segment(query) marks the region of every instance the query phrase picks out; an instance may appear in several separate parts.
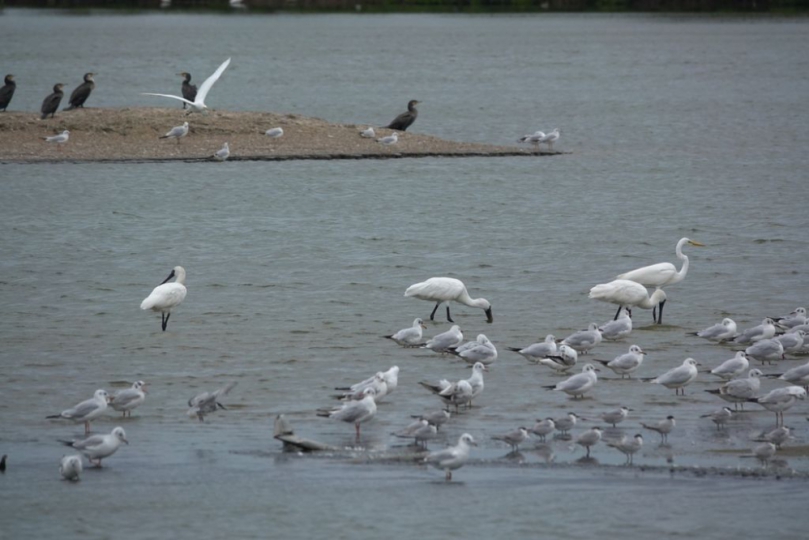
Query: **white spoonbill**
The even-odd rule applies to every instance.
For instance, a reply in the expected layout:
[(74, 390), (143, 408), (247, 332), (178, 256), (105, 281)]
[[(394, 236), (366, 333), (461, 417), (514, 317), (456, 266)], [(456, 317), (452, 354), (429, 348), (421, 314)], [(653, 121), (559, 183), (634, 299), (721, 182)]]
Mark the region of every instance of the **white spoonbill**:
[(176, 99), (186, 103), (189, 107), (188, 113), (194, 112), (201, 113), (207, 112), (208, 108), (204, 101), (213, 85), (220, 77), (229, 64), (232, 59), (229, 58), (219, 66), (215, 72), (202, 83), (198, 90), (195, 98), (193, 102), (183, 97), (173, 95), (154, 93), (146, 93), (142, 94)]
[(442, 303), (447, 302), (447, 321), (453, 322), (450, 312), (449, 302), (453, 301), (485, 310), (488, 323), (493, 323), (492, 307), (489, 301), (483, 298), (474, 299), (470, 297), (463, 282), (455, 278), (443, 277), (433, 277), (423, 282), (417, 283), (407, 288), (404, 297), (414, 297), (423, 300), (437, 302), (430, 316), (430, 320), (434, 320), (434, 316), (438, 308)]
[(645, 309), (653, 309), (659, 305), (660, 311), (659, 315), (655, 320), (658, 324), (662, 324), (662, 311), (667, 298), (665, 292), (658, 287), (650, 297), (645, 286), (631, 280), (623, 279), (618, 279), (605, 284), (598, 284), (590, 289), (589, 298), (620, 305), (616, 315), (616, 320), (622, 308), (628, 309), (632, 307), (637, 307)]
[[(140, 306), (142, 310), (151, 310), (157, 312), (161, 312), (162, 326), (162, 330), (165, 332), (170, 315), (172, 309), (176, 307), (183, 301), (187, 294), (187, 290), (184, 284), (186, 276), (186, 272), (182, 266), (175, 266), (167, 278), (160, 285), (156, 287), (146, 299), (144, 299)], [(166, 283), (173, 278), (176, 278), (174, 283)]]
[(684, 262), (678, 272), (676, 268), (672, 263), (665, 262), (643, 267), (618, 275), (616, 279), (621, 279), (633, 281), (649, 287), (661, 287), (674, 284), (683, 280), (686, 276), (689, 266), (689, 260), (687, 256), (682, 253), (683, 246), (687, 244), (692, 246), (703, 247), (705, 245), (685, 237), (683, 237), (678, 242), (675, 249), (677, 258)]

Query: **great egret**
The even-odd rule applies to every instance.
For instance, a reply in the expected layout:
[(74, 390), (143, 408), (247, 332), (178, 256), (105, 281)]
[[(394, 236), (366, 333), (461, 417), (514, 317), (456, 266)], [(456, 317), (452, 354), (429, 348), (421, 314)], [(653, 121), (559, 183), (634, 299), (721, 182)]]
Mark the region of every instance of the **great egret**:
[(148, 95), (164, 97), (175, 99), (181, 101), (189, 106), (189, 112), (195, 112), (202, 113), (208, 111), (208, 106), (203, 102), (213, 85), (220, 77), (229, 64), (232, 59), (229, 58), (219, 66), (216, 71), (201, 84), (193, 102), (183, 97), (173, 95), (154, 93), (144, 93), (141, 95)]
[[(187, 294), (187, 290), (184, 284), (186, 276), (186, 272), (182, 266), (175, 266), (169, 276), (158, 286), (155, 287), (149, 296), (141, 302), (141, 310), (151, 310), (157, 312), (161, 312), (162, 326), (162, 330), (165, 332), (170, 315), (172, 309), (176, 307), (183, 301)], [(174, 283), (167, 283), (171, 278), (176, 278)]]
[(683, 261), (681, 268), (678, 272), (676, 268), (672, 263), (665, 262), (643, 267), (618, 275), (616, 279), (621, 279), (633, 281), (648, 287), (661, 287), (671, 285), (680, 282), (686, 277), (689, 267), (689, 260), (687, 256), (682, 253), (682, 249), (685, 244), (704, 248), (704, 244), (683, 237), (678, 242), (675, 250), (677, 258)]
[(472, 307), (483, 309), (486, 314), (488, 323), (493, 323), (492, 307), (488, 300), (482, 298), (474, 299), (470, 297), (463, 282), (455, 278), (443, 277), (434, 277), (422, 282), (409, 286), (403, 295), (407, 297), (413, 297), (424, 300), (437, 302), (431, 314), (430, 320), (434, 320), (435, 313), (440, 305), (446, 301), (447, 321), (453, 322), (450, 312), (449, 302), (454, 301)]
[(660, 305), (660, 313), (655, 322), (661, 325), (663, 307), (667, 298), (665, 293), (661, 288), (656, 289), (650, 297), (645, 286), (635, 281), (624, 279), (617, 279), (609, 283), (597, 285), (591, 288), (589, 295), (590, 298), (619, 305), (619, 309), (616, 313), (616, 320), (621, 308), (639, 307), (645, 309), (652, 309)]

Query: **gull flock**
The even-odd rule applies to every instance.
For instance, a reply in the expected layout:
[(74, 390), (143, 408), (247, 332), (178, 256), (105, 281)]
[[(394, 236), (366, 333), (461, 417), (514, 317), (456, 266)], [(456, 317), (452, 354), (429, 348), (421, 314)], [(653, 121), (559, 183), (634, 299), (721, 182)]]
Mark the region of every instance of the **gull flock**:
[[(546, 390), (566, 394), (573, 409), (585, 399), (597, 400), (599, 386), (618, 384), (631, 393), (628, 383), (659, 385), (662, 397), (667, 388), (669, 401), (645, 404), (643, 411), (606, 405), (591, 418), (572, 412), (560, 417), (547, 416), (500, 433), (474, 435), (468, 427), (490, 394), (510, 391), (486, 380), (491, 370), (512, 369), (511, 362), (500, 360), (495, 343), (483, 333), (466, 342), (460, 324), (427, 338), (424, 333), (428, 328), (421, 316), (413, 319), (412, 324), (383, 337), (416, 354), (430, 354), (446, 362), (431, 364), (430, 373), (423, 373), (419, 382), (424, 391), (426, 413), (402, 415), (401, 428), (390, 434), (397, 438), (412, 440), (414, 460), (441, 470), (447, 480), (472, 457), (473, 449), (485, 438), (509, 446), (511, 457), (521, 457), (520, 450), (530, 445), (549, 462), (555, 460), (554, 443), (564, 443), (570, 453), (580, 447), (586, 453), (579, 461), (592, 462), (601, 445), (621, 453), (628, 467), (645, 451), (643, 434), (624, 431), (627, 424), (660, 435), (660, 447), (670, 449), (677, 436), (677, 424), (671, 401), (693, 393), (690, 385), (700, 377), (716, 383), (716, 387), (704, 390), (722, 406), (698, 415), (697, 422), (711, 423), (721, 433), (752, 408), (774, 413), (775, 426), (769, 426), (750, 442), (763, 442), (748, 455), (757, 458), (763, 467), (772, 467), (782, 446), (791, 440), (794, 430), (785, 425), (785, 414), (805, 399), (809, 380), (809, 363), (782, 370), (778, 368), (788, 355), (809, 355), (809, 322), (802, 306), (783, 316), (765, 317), (759, 325), (740, 330), (730, 317), (708, 328), (686, 334), (685, 339), (704, 339), (736, 350), (732, 357), (713, 366), (689, 357), (671, 366), (644, 360), (653, 353), (634, 343), (614, 359), (595, 359), (595, 352), (605, 339), (624, 340), (633, 336), (632, 307), (658, 310), (653, 324), (661, 324), (663, 297), (658, 295), (659, 305), (621, 301), (614, 319), (604, 324), (590, 323), (588, 327), (559, 340), (550, 332), (540, 342), (520, 347), (504, 347), (540, 369), (551, 368), (542, 375), (558, 381), (543, 386)], [(140, 380), (112, 395), (103, 389), (96, 390), (92, 397), (47, 418), (84, 424), (85, 438), (60, 441), (82, 454), (62, 457), (60, 473), (65, 480), (78, 481), (82, 473), (82, 455), (96, 468), (130, 441), (121, 425), (104, 434), (91, 434), (91, 422), (113, 411), (122, 413), (119, 422), (129, 421), (134, 410), (147, 403), (147, 384)], [(391, 396), (399, 386), (400, 367), (394, 366), (347, 385), (335, 387), (338, 403), (311, 412), (315, 415), (354, 426), (355, 449), (362, 449), (363, 425), (372, 424), (376, 416), (394, 414)], [(445, 306), (447, 322), (453, 323), (451, 304), (482, 310), (489, 325), (495, 321), (492, 303), (486, 298), (472, 298), (462, 280), (446, 277), (434, 277), (406, 288), (403, 296), (435, 303), (429, 318), (432, 322), (441, 304)], [(161, 314), (161, 329), (165, 332), (172, 312), (180, 307), (187, 294), (185, 268), (178, 266), (141, 302), (141, 309)], [(677, 243), (676, 254), (684, 262), (679, 272), (666, 262), (623, 274), (618, 280), (643, 279), (658, 291), (685, 278), (689, 261), (680, 249), (686, 244), (702, 246), (685, 238)], [(228, 408), (221, 402), (236, 385), (232, 382), (189, 398), (187, 415), (204, 423), (206, 416)], [(441, 449), (427, 449), (438, 440), (457, 440), (457, 444)], [(466, 416), (463, 432), (452, 432), (459, 416)], [(779, 384), (765, 393), (761, 388), (762, 378)], [(600, 377), (598, 365), (613, 372), (613, 377)], [(539, 408), (543, 402), (543, 391), (535, 396)], [(579, 364), (579, 356), (593, 359)], [(538, 417), (540, 410), (527, 412)]]

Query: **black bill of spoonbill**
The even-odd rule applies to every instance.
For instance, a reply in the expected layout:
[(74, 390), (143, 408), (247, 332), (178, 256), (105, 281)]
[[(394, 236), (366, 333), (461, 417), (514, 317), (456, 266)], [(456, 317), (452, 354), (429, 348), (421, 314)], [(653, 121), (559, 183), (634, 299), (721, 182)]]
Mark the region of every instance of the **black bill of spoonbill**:
[(178, 100), (188, 105), (188, 111), (200, 113), (207, 112), (208, 108), (204, 101), (215, 82), (217, 81), (228, 66), (231, 60), (230, 57), (219, 66), (216, 71), (201, 84), (193, 101), (191, 101), (183, 97), (173, 95), (154, 93), (142, 93), (146, 95), (165, 97)]
[(446, 302), (447, 321), (454, 322), (451, 317), (449, 302), (455, 302), (484, 310), (489, 323), (493, 323), (492, 307), (489, 301), (484, 298), (471, 299), (463, 282), (455, 278), (443, 277), (433, 277), (423, 282), (417, 283), (407, 288), (404, 297), (412, 297), (436, 303), (429, 320), (434, 320), (435, 313), (440, 305)]
[[(172, 310), (182, 302), (186, 296), (187, 290), (184, 284), (186, 276), (186, 272), (182, 266), (175, 266), (169, 275), (159, 286), (155, 287), (149, 296), (143, 300), (140, 306), (142, 310), (150, 310), (161, 313), (161, 317), (162, 331), (166, 330), (168, 321)], [(176, 280), (171, 283), (167, 283), (173, 278)]]
[(658, 324), (662, 324), (662, 311), (667, 298), (665, 292), (659, 288), (650, 296), (645, 286), (634, 281), (623, 279), (618, 279), (611, 282), (597, 285), (591, 288), (589, 298), (619, 305), (619, 308), (615, 316), (616, 321), (622, 307), (628, 309), (635, 307), (646, 309), (653, 309), (659, 306), (659, 314), (656, 318), (653, 312), (653, 318)]

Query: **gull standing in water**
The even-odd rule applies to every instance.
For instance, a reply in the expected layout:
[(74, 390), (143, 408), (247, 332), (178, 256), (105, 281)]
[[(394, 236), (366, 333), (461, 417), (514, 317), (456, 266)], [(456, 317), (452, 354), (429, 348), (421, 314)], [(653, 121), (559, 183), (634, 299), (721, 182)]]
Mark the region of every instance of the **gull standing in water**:
[[(373, 388), (377, 391), (380, 384), (380, 377), (385, 386), (385, 396), (391, 393), (398, 387), (398, 376), (400, 368), (395, 365), (384, 372), (378, 372), (374, 375), (360, 382), (347, 387), (338, 387), (334, 389), (350, 392), (358, 393), (357, 397), (367, 388)], [(376, 395), (374, 401), (379, 402), (384, 396)]]
[(497, 350), (493, 343), (483, 334), (479, 334), (476, 341), (450, 351), (455, 354), (469, 364), (473, 365), (478, 362), (488, 365), (494, 362), (498, 356)]
[(405, 297), (412, 297), (436, 303), (429, 320), (434, 320), (435, 313), (442, 303), (446, 303), (447, 321), (454, 322), (451, 317), (449, 303), (453, 301), (459, 303), (484, 310), (489, 323), (493, 323), (492, 307), (489, 301), (484, 298), (473, 299), (469, 295), (463, 282), (455, 278), (443, 277), (434, 277), (422, 282), (414, 284), (407, 288), (404, 294)]
[(521, 443), (530, 438), (526, 427), (520, 427), (513, 431), (505, 434), (491, 436), (492, 439), (502, 441), (510, 445), (512, 452), (517, 452)]
[(437, 428), (435, 425), (431, 424), (425, 419), (418, 419), (399, 431), (392, 433), (392, 435), (401, 438), (414, 438), (414, 444), (419, 445), (423, 443), (426, 445), (426, 441), (433, 439), (437, 436)]
[(452, 471), (462, 467), (468, 459), (470, 451), (470, 446), (477, 446), (477, 444), (472, 436), (465, 432), (459, 439), (457, 445), (438, 451), (429, 453), (424, 459), (424, 462), (433, 466), (438, 469), (445, 471), (445, 479), (449, 482), (452, 478)]
[(56, 415), (47, 416), (48, 419), (57, 418), (62, 418), (69, 419), (77, 423), (83, 422), (85, 426), (85, 434), (90, 433), (90, 422), (102, 415), (107, 408), (109, 399), (108, 393), (104, 389), (99, 389), (95, 391), (93, 398), (84, 401), (69, 409), (63, 410), (60, 414)]
[(780, 329), (786, 330), (806, 324), (807, 320), (807, 314), (806, 309), (802, 307), (798, 307), (788, 315), (781, 317), (773, 317), (774, 322)]
[(204, 416), (217, 411), (218, 409), (227, 410), (226, 407), (219, 402), (219, 398), (228, 394), (237, 384), (237, 382), (232, 382), (212, 392), (203, 392), (189, 399), (188, 406), (191, 408), (186, 412), (189, 417), (197, 416), (200, 422), (204, 422)]
[(664, 419), (654, 424), (648, 424), (641, 422), (640, 425), (646, 429), (658, 432), (661, 436), (661, 445), (667, 443), (668, 434), (672, 432), (676, 424), (674, 416), (670, 415)]
[(375, 393), (374, 388), (366, 388), (364, 391), (364, 398), (358, 401), (349, 401), (344, 403), (342, 407), (329, 409), (321, 409), (316, 412), (318, 416), (326, 417), (349, 423), (353, 423), (355, 427), (356, 435), (359, 440), (360, 434), (360, 425), (365, 422), (371, 420), (375, 415), (377, 411), (377, 407), (374, 399)]
[(562, 340), (562, 344), (574, 349), (578, 354), (585, 354), (601, 342), (602, 338), (598, 325), (595, 323), (590, 323), (587, 330), (578, 331), (568, 336)]
[(110, 400), (110, 405), (113, 409), (122, 413), (123, 417), (131, 416), (131, 411), (140, 405), (145, 400), (146, 388), (144, 381), (138, 381), (134, 382), (131, 388), (117, 391)]
[(774, 444), (778, 450), (780, 449), (782, 444), (792, 438), (791, 433), (791, 428), (787, 427), (779, 427), (765, 433), (761, 433), (761, 435), (754, 440), (761, 442), (769, 442)]
[(371, 382), (367, 383), (363, 385), (355, 391), (348, 390), (341, 394), (333, 396), (344, 401), (351, 400), (362, 400), (365, 396), (365, 390), (369, 388), (374, 389), (374, 401), (379, 402), (387, 393), (387, 383), (386, 383), (383, 372), (378, 372), (371, 378)]
[(89, 462), (97, 467), (101, 467), (101, 460), (114, 454), (122, 444), (129, 444), (123, 427), (116, 427), (109, 434), (103, 435), (95, 435), (82, 440), (74, 441), (59, 441), (68, 446), (69, 446), (79, 451), (88, 458)]
[(755, 326), (744, 330), (733, 340), (733, 343), (742, 344), (754, 343), (763, 339), (771, 339), (775, 334), (776, 330), (773, 319), (765, 318), (760, 325)]
[(793, 406), (798, 399), (803, 400), (807, 393), (805, 389), (799, 386), (790, 386), (774, 389), (764, 396), (755, 398), (751, 398), (746, 401), (757, 403), (768, 410), (776, 414), (776, 427), (783, 427), (783, 412)]
[(207, 113), (208, 107), (204, 101), (215, 82), (217, 81), (228, 66), (231, 60), (229, 57), (227, 60), (220, 65), (214, 73), (201, 84), (193, 101), (187, 99), (183, 97), (165, 94), (153, 93), (145, 93), (142, 95), (147, 95), (171, 98), (181, 101), (189, 106), (189, 113), (193, 112), (200, 113)]
[(437, 430), (438, 429), (449, 420), (451, 416), (450, 412), (444, 409), (439, 410), (421, 415), (411, 416), (421, 420), (425, 420), (429, 423), (436, 426)]
[(632, 410), (628, 408), (623, 406), (617, 409), (605, 412), (599, 415), (599, 418), (603, 421), (609, 424), (614, 428), (620, 423), (624, 421), (627, 417), (628, 413)]
[(580, 417), (574, 413), (570, 412), (564, 417), (558, 418), (554, 420), (555, 425), (556, 429), (563, 435), (568, 435), (571, 429), (577, 425), (577, 421)]
[(807, 363), (790, 369), (778, 377), (780, 379), (788, 382), (794, 385), (806, 387), (809, 386), (809, 361)]
[(530, 431), (539, 437), (541, 442), (545, 442), (547, 435), (551, 434), (557, 429), (555, 421), (551, 418), (543, 419), (537, 419), (535, 424)]
[(574, 398), (581, 397), (595, 386), (598, 380), (596, 371), (599, 371), (591, 364), (586, 364), (583, 368), (581, 373), (574, 375), (567, 379), (555, 385), (544, 386), (544, 388), (552, 390), (562, 391)]
[(453, 325), (448, 331), (438, 334), (426, 342), (421, 348), (426, 348), (438, 353), (447, 353), (451, 349), (457, 347), (463, 343), (463, 333), (458, 325)]
[(643, 361), (645, 353), (638, 345), (632, 345), (627, 353), (618, 356), (611, 361), (595, 360), (604, 365), (623, 378), (627, 376), (631, 379), (631, 373), (635, 372), (641, 365)]
[(422, 343), (423, 329), (427, 328), (422, 319), (417, 317), (413, 322), (412, 326), (400, 330), (394, 334), (383, 336), (386, 338), (390, 339), (403, 346), (408, 347), (416, 346)]
[(715, 368), (711, 369), (709, 373), (729, 381), (749, 368), (749, 362), (747, 355), (744, 351), (738, 351), (734, 357), (725, 361)]
[(691, 334), (711, 341), (720, 342), (733, 339), (737, 334), (737, 324), (731, 318), (725, 318), (722, 322), (713, 325), (703, 330)]
[(734, 412), (728, 407), (724, 407), (711, 413), (699, 416), (702, 418), (710, 418), (716, 425), (719, 430), (723, 429), (732, 416)]
[(586, 448), (586, 458), (590, 458), (590, 448), (598, 443), (602, 437), (602, 431), (600, 427), (594, 427), (582, 433), (575, 439), (575, 443), (580, 445)]
[(650, 381), (653, 384), (659, 384), (671, 389), (675, 389), (675, 395), (681, 394), (685, 396), (685, 387), (698, 377), (697, 365), (700, 365), (692, 358), (688, 358), (683, 361), (682, 365), (672, 369), (665, 373)]
[(77, 455), (71, 455), (69, 456), (63, 456), (61, 460), (59, 470), (60, 474), (65, 480), (74, 481), (80, 481), (80, 475), (83, 470), (83, 466), (81, 456)]
[(535, 343), (523, 348), (511, 347), (507, 347), (508, 350), (518, 353), (531, 363), (537, 363), (540, 359), (549, 357), (557, 354), (557, 348), (555, 336), (549, 333), (545, 338), (543, 342)]
[(618, 318), (608, 322), (599, 327), (603, 339), (611, 341), (622, 339), (630, 334), (633, 328), (631, 316), (627, 309), (622, 309)]
[(795, 354), (800, 352), (806, 341), (805, 337), (807, 333), (803, 330), (799, 330), (775, 337), (772, 339), (781, 344), (785, 353)]
[(606, 442), (607, 446), (617, 449), (627, 457), (626, 464), (633, 465), (633, 458), (634, 454), (641, 450), (643, 446), (643, 439), (641, 434), (636, 434), (631, 440), (624, 436), (618, 441), (612, 442)]
[(774, 339), (763, 339), (755, 342), (744, 350), (749, 358), (759, 361), (762, 363), (767, 362), (770, 364), (775, 361), (784, 359), (784, 349), (782, 344), (778, 341)]
[[(162, 331), (166, 330), (168, 321), (172, 310), (182, 302), (186, 296), (187, 290), (184, 284), (186, 276), (186, 272), (182, 266), (175, 266), (170, 274), (159, 286), (155, 287), (149, 296), (143, 300), (140, 306), (142, 310), (150, 310), (161, 313), (161, 317)], [(168, 283), (172, 278), (176, 278), (173, 283)]]
[(711, 389), (705, 391), (711, 394), (717, 395), (724, 400), (736, 404), (741, 404), (743, 411), (743, 405), (747, 400), (756, 396), (760, 389), (760, 378), (763, 374), (759, 369), (751, 369), (748, 374), (749, 377), (732, 380), (720, 386), (720, 389)]

